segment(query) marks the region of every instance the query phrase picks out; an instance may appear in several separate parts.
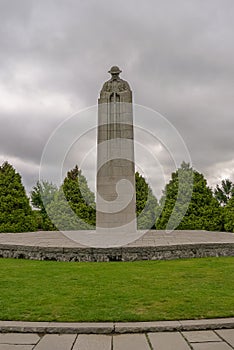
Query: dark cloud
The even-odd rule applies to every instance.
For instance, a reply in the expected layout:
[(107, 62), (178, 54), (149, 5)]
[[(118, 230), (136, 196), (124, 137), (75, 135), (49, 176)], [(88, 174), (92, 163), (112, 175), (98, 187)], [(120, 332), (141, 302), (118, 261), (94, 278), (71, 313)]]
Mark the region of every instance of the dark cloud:
[[(129, 81), (134, 93), (134, 101), (158, 111), (174, 125), (185, 141), (195, 167), (206, 175), (212, 185), (225, 176), (234, 180), (233, 132), (234, 126), (233, 112), (234, 108), (234, 65), (233, 19), (234, 9), (234, 0), (207, 0), (146, 1), (141, 3), (121, 0), (117, 3), (113, 1), (51, 0), (32, 1), (28, 0), (1, 0), (0, 8), (0, 159), (7, 158), (16, 163), (28, 189), (37, 176), (41, 154), (47, 140), (56, 127), (71, 114), (96, 103), (103, 82), (108, 79), (108, 69), (113, 65), (118, 64), (123, 70), (122, 77)], [(165, 172), (167, 176), (171, 169), (166, 162), (166, 157), (162, 157), (165, 163)], [(87, 163), (87, 175), (92, 170), (93, 160)], [(70, 156), (69, 165), (75, 156)]]

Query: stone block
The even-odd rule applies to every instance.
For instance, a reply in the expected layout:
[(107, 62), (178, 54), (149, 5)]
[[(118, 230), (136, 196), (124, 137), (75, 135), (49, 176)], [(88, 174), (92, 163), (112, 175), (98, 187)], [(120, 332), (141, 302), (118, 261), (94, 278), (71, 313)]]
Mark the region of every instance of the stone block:
[(184, 332), (182, 333), (187, 340), (191, 343), (206, 342), (217, 342), (222, 340), (212, 331), (208, 330), (203, 330), (205, 331), (190, 331)]
[(32, 334), (10, 333), (0, 333), (0, 344), (6, 344), (31, 345), (36, 344), (40, 339), (40, 337), (36, 334)]
[(124, 335), (114, 335), (113, 338), (113, 349), (116, 350), (125, 350), (123, 349), (130, 350), (150, 350), (150, 346), (149, 345), (146, 337), (145, 334), (126, 334)]
[(178, 332), (162, 332), (164, 333), (158, 332), (160, 333), (150, 333), (148, 334), (149, 340), (153, 348), (153, 350), (176, 350), (174, 349), (183, 350), (190, 350), (190, 348), (188, 344), (184, 339), (182, 335)]
[(34, 349), (34, 345), (21, 345), (5, 344), (0, 344), (0, 350), (32, 350)]
[(63, 335), (55, 334), (46, 334), (35, 347), (35, 350), (71, 350), (72, 347), (77, 336), (74, 334), (61, 334)]
[(78, 335), (78, 337), (74, 345), (73, 350), (111, 350), (112, 337), (109, 335)]
[(219, 336), (233, 347), (234, 347), (234, 329), (224, 329), (222, 330), (216, 330), (216, 332)]
[(220, 342), (209, 342), (207, 343), (193, 343), (192, 348), (194, 350), (231, 350), (234, 349), (227, 344), (228, 343)]

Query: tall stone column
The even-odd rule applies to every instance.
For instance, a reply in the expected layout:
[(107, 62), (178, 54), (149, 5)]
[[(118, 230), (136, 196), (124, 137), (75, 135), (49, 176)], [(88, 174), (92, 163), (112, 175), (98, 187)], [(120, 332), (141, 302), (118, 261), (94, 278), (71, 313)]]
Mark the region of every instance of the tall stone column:
[(98, 143), (97, 166), (97, 203), (96, 226), (98, 232), (136, 232), (136, 205), (135, 182), (134, 145), (133, 122), (132, 99), (132, 92), (128, 83), (119, 77), (121, 71), (117, 66), (113, 66), (109, 72), (111, 75), (111, 79), (105, 82), (102, 88), (98, 102)]

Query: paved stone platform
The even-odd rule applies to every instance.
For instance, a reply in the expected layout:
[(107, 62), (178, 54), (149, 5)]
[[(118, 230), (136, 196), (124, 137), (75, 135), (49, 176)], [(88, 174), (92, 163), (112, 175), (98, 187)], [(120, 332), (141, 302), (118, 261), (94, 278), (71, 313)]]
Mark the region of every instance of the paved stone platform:
[[(42, 329), (43, 326), (38, 323), (8, 322), (0, 322), (0, 331), (10, 331), (21, 324), (21, 331), (26, 330), (31, 324), (31, 330), (36, 332), (26, 333), (13, 332), (0, 333), (0, 350), (100, 350), (181, 350), (229, 350), (234, 349), (234, 319), (221, 319), (223, 320), (180, 321), (180, 330), (168, 331), (172, 324), (171, 322), (162, 322), (160, 331), (149, 331), (154, 329), (152, 328), (146, 332), (145, 324), (135, 323), (135, 329), (139, 333), (126, 333), (126, 329), (131, 330), (126, 324), (119, 324), (119, 332), (114, 332), (107, 334), (104, 333), (100, 334), (101, 330), (105, 331), (109, 328), (96, 323), (96, 334), (74, 333), (74, 324), (67, 324), (63, 326), (65, 333), (41, 333)], [(48, 329), (55, 329), (56, 326), (62, 329), (61, 325), (51, 324), (47, 324)], [(91, 324), (83, 324), (83, 331), (90, 329)], [(66, 333), (70, 326), (71, 333)], [(215, 324), (217, 328), (211, 329)], [(93, 331), (95, 327), (95, 324), (93, 324)]]
[(177, 230), (172, 232), (154, 230), (150, 230), (135, 241), (124, 246), (118, 247), (98, 248), (88, 247), (70, 239), (60, 231), (17, 233), (0, 233), (0, 257), (24, 258), (42, 260), (75, 261), (122, 261), (171, 259), (216, 256), (234, 256), (234, 233), (221, 232)]

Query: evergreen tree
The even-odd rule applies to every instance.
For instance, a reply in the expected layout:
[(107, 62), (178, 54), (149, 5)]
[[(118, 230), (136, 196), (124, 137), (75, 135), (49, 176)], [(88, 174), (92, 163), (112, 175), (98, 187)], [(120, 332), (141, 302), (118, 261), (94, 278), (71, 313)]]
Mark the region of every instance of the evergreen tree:
[(31, 194), (31, 201), (34, 207), (40, 209), (42, 213), (46, 213), (46, 207), (54, 198), (56, 192), (58, 191), (57, 186), (47, 181), (37, 181), (36, 185), (33, 188), (30, 194)]
[(224, 215), (224, 227), (225, 231), (230, 232), (234, 232), (234, 196), (232, 196), (229, 200), (226, 205), (223, 209)]
[(136, 197), (136, 207), (137, 221), (137, 225), (138, 229), (146, 229), (155, 228), (155, 223), (158, 205), (157, 199), (156, 198), (153, 194), (152, 190), (148, 184), (142, 176), (137, 172), (135, 174)]
[(93, 229), (95, 225), (96, 218), (95, 205), (95, 199), (94, 195), (90, 190), (88, 186), (86, 178), (82, 174), (81, 169), (80, 171), (76, 165), (75, 168), (69, 171), (59, 191), (55, 195), (54, 199), (46, 208), (49, 215), (51, 219), (58, 229), (66, 230)]
[(30, 208), (29, 200), (26, 195), (26, 193), (21, 181), (21, 177), (9, 163), (5, 162), (0, 168), (0, 232), (21, 232), (34, 231), (36, 228), (36, 224), (31, 207)]
[[(161, 202), (162, 210), (158, 220), (156, 222), (156, 229), (164, 229), (166, 228), (171, 229), (175, 228), (179, 229), (204, 230), (209, 230), (218, 231), (222, 230), (222, 211), (216, 198), (213, 197), (212, 190), (207, 186), (207, 182), (203, 175), (194, 170), (187, 164), (183, 162), (180, 168), (174, 173), (172, 175), (170, 182), (166, 185)], [(178, 192), (179, 186), (180, 184), (180, 192)], [(189, 202), (188, 209), (187, 206), (188, 201)], [(170, 221), (169, 227), (167, 226)]]
[(80, 218), (77, 214), (72, 208), (70, 204), (67, 200), (64, 194), (62, 186), (61, 187), (58, 192), (56, 192), (54, 199), (47, 207), (47, 212), (51, 220), (56, 227), (60, 230), (80, 230), (93, 229), (93, 226), (89, 225), (85, 220)]
[(230, 198), (234, 195), (234, 184), (228, 179), (222, 180), (221, 185), (222, 186), (217, 185), (214, 191), (214, 194), (216, 198), (222, 206), (225, 206), (228, 202)]
[(37, 181), (37, 183), (33, 188), (30, 194), (31, 196), (31, 202), (35, 208), (39, 209), (37, 212), (35, 209), (34, 214), (38, 225), (38, 229), (49, 230), (53, 230), (57, 229), (55, 227), (48, 216), (46, 209), (48, 205), (52, 202), (58, 189), (57, 186), (47, 181), (43, 181), (41, 182)]

